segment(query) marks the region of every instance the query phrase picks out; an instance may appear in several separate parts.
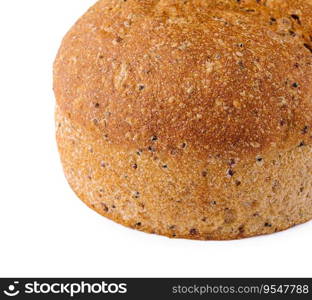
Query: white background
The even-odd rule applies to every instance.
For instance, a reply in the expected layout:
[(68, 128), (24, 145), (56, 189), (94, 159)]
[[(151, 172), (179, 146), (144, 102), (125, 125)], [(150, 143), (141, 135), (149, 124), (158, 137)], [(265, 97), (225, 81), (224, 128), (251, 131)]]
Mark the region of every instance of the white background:
[(287, 231), (267, 236), (236, 241), (222, 242), (175, 240), (134, 231), (105, 219), (86, 207), (73, 193), (65, 180), (59, 160), (54, 135), (54, 96), (52, 90), (52, 64), (62, 37), (79, 16), (95, 1), (91, 0), (16, 0), (14, 1), (1, 1), (0, 14), (0, 177), (0, 276), (71, 276), (80, 277), (94, 276), (113, 277), (136, 276), (220, 277), (233, 276), (238, 277), (249, 276), (312, 276), (312, 222), (299, 226)]

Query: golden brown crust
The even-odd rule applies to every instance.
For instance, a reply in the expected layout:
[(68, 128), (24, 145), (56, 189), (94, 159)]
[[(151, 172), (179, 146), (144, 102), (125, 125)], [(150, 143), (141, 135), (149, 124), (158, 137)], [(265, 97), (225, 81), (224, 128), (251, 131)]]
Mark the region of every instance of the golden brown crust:
[[(58, 130), (58, 142), (66, 176), (75, 191), (87, 204), (99, 212), (125, 225), (170, 236), (204, 239), (226, 239), (244, 237), (281, 230), (311, 218), (311, 194), (312, 94), (312, 0), (286, 0), (107, 0), (97, 2), (74, 26), (65, 37), (54, 65), (54, 89), (58, 106), (57, 117), (61, 126)], [(110, 160), (111, 170), (106, 174), (101, 163)], [(114, 210), (106, 210), (109, 205), (119, 207)], [(140, 205), (135, 195), (140, 190)], [(99, 198), (98, 189), (105, 191)], [(299, 194), (303, 184), (305, 194)], [(208, 203), (219, 203), (215, 208)]]
[[(303, 24), (299, 25), (287, 10), (275, 10), (250, 1), (249, 5), (235, 1), (141, 1), (129, 0), (125, 1), (99, 1), (72, 29), (65, 38), (55, 63), (55, 80), (54, 87), (59, 106), (75, 120), (99, 134), (108, 136), (112, 144), (127, 145), (133, 147), (149, 147), (153, 136), (157, 136), (156, 150), (165, 150), (174, 148), (185, 142), (200, 150), (201, 155), (233, 155), (241, 157), (271, 148), (275, 144), (284, 149), (301, 141), (301, 129), (312, 126), (312, 54), (304, 45), (311, 42), (303, 39), (301, 31), (307, 32)], [(300, 4), (292, 9), (300, 19)]]
[(101, 214), (119, 223), (143, 231), (165, 235), (169, 237), (211, 240), (234, 239), (276, 232), (306, 221), (312, 218), (312, 173), (311, 146), (297, 147), (270, 155), (256, 156), (251, 162), (231, 160), (225, 163), (219, 159), (199, 160), (192, 155), (194, 149), (190, 145), (179, 155), (147, 151), (137, 152), (121, 146), (112, 145), (103, 139), (97, 139), (85, 128), (69, 119), (58, 109), (56, 114), (57, 118), (57, 139), (66, 177), (72, 188), (87, 205)]

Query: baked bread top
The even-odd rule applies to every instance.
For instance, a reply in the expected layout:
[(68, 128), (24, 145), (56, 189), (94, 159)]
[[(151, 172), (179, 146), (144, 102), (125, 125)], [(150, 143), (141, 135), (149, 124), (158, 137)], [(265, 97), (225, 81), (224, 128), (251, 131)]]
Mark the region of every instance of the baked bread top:
[(135, 149), (148, 149), (152, 151), (174, 151), (178, 154), (180, 149), (191, 146), (193, 155), (208, 157), (213, 156), (246, 158), (277, 149), (287, 149), (312, 142), (312, 1), (308, 0), (222, 0), (105, 0), (97, 2), (73, 27), (64, 39), (56, 60), (54, 70), (54, 87), (58, 106), (71, 119), (90, 129), (94, 134), (112, 144)]

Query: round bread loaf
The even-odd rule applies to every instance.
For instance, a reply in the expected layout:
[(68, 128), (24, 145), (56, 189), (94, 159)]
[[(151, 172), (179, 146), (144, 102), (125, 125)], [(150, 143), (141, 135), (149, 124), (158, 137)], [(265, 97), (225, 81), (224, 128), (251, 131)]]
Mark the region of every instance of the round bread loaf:
[(58, 146), (67, 179), (74, 191), (87, 205), (103, 215), (121, 224), (144, 231), (179, 238), (202, 239), (234, 239), (275, 232), (312, 219), (312, 0), (103, 0), (96, 3), (73, 27), (65, 37), (54, 64), (54, 89), (57, 101), (56, 117)]

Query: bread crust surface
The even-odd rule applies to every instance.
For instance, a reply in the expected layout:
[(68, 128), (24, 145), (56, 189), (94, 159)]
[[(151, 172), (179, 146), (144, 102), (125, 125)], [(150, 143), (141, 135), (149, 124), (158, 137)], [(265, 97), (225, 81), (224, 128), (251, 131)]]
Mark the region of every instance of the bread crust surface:
[(200, 239), (234, 239), (279, 231), (312, 218), (312, 31), (312, 3), (308, 0), (283, 1), (275, 0), (260, 1), (246, 0), (237, 1), (171, 0), (108, 0), (97, 2), (73, 27), (64, 38), (54, 65), (54, 89), (57, 101), (57, 140), (66, 176), (73, 189), (85, 203), (103, 215), (127, 226), (172, 237)]

